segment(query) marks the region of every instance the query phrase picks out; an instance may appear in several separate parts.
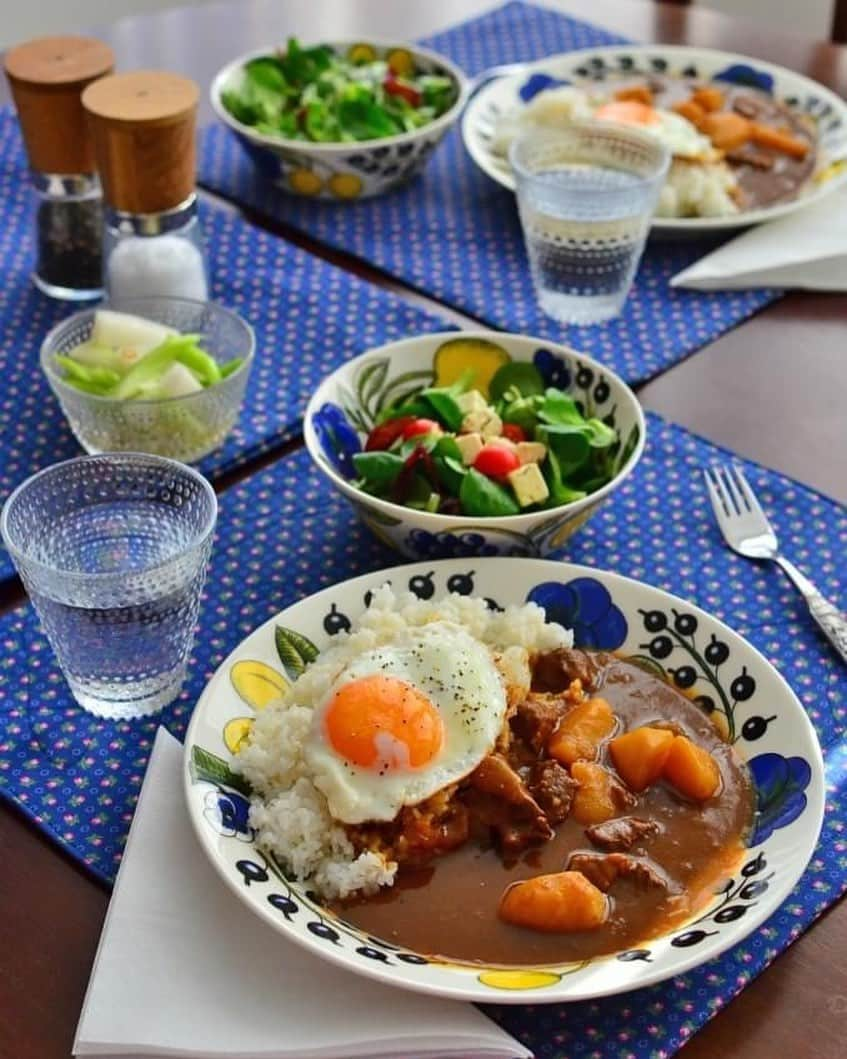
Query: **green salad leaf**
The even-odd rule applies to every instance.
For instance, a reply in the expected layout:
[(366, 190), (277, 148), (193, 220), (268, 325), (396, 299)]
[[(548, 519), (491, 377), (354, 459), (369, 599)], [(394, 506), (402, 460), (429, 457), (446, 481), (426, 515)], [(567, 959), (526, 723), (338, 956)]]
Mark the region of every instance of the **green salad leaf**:
[(250, 60), (242, 69), (238, 83), (229, 85), (221, 94), (222, 105), (237, 121), (269, 136), (318, 142), (348, 142), (385, 138), (426, 126), (447, 111), (457, 99), (458, 87), (450, 76), (415, 72), (411, 55), (408, 70), (399, 78), (373, 47), (364, 44), (345, 56), (338, 55), (327, 45), (304, 48), (292, 37), (283, 50)]
[(471, 467), (462, 478), (459, 495), (464, 513), (473, 516), (506, 516), (520, 514), (520, 509), (514, 497), (497, 483)]

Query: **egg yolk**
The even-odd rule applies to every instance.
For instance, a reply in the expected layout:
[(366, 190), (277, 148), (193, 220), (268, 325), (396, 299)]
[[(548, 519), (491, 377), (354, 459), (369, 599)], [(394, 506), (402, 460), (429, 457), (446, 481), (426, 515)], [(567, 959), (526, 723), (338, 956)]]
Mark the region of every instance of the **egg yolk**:
[(595, 111), (594, 116), (597, 120), (604, 120), (624, 124), (640, 125), (644, 126), (656, 124), (660, 120), (655, 110), (647, 104), (634, 100), (620, 100), (607, 103), (601, 106)]
[(329, 741), (336, 752), (351, 764), (381, 772), (407, 768), (418, 768), (432, 761), (442, 746), (444, 735), (443, 720), (438, 710), (428, 698), (411, 684), (390, 675), (376, 674), (349, 681), (336, 692), (326, 710), (324, 724)]

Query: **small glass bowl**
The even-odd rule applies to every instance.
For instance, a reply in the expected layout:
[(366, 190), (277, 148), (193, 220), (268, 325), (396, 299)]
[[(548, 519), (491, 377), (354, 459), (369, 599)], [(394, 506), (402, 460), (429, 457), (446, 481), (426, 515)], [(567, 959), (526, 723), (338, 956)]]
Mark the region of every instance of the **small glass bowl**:
[(65, 354), (90, 337), (96, 308), (85, 309), (63, 321), (51, 330), (41, 346), (41, 366), (76, 438), (89, 454), (122, 451), (143, 452), (194, 463), (221, 446), (235, 424), (241, 409), (255, 348), (255, 335), (250, 325), (235, 313), (215, 303), (168, 297), (117, 299), (100, 307), (134, 314), (184, 332), (202, 334), (202, 347), (220, 364), (241, 356), (243, 363), (231, 376), (200, 392), (178, 397), (155, 399), (122, 400), (85, 393), (68, 384), (54, 358)]

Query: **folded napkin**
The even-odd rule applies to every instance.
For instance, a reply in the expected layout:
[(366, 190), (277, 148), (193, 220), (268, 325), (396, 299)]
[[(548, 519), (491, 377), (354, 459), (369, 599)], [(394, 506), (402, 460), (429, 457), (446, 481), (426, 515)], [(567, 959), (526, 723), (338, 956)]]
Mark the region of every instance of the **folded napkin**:
[(847, 185), (814, 205), (800, 209), (780, 219), (748, 230), (673, 277), (670, 286), (706, 290), (728, 290), (773, 287), (828, 291), (847, 291)]
[(531, 1059), (531, 1053), (469, 1004), (436, 999), (385, 986), (334, 967), (284, 939), (241, 905), (217, 876), (197, 842), (185, 809), (181, 778), (182, 746), (160, 727), (107, 916), (74, 1044), (75, 1056), (192, 1057), (199, 1059), (432, 1059)]

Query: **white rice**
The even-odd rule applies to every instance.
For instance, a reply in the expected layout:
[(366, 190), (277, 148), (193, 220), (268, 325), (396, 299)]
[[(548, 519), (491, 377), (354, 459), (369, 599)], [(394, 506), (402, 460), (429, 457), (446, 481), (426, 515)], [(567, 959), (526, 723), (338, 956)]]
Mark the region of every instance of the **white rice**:
[(737, 181), (730, 167), (723, 161), (707, 163), (674, 159), (661, 192), (656, 213), (658, 217), (673, 218), (695, 217), (712, 218), (735, 215), (740, 211), (733, 196), (737, 189)]
[(547, 623), (543, 609), (532, 603), (509, 607), (501, 613), (490, 610), (483, 599), (454, 595), (423, 602), (410, 593), (396, 594), (387, 585), (375, 592), (370, 607), (358, 618), (349, 634), (340, 634), (283, 696), (258, 713), (248, 742), (235, 763), (256, 792), (251, 800), (250, 822), (262, 847), (276, 854), (296, 878), (330, 899), (358, 892), (371, 893), (392, 883), (398, 866), (375, 851), (356, 854), (343, 827), (333, 821), (322, 793), (315, 787), (301, 749), (311, 724), (313, 708), (324, 699), (341, 671), (360, 653), (404, 638), (410, 629), (436, 621), (456, 622), (499, 655), (500, 668), (514, 683), (528, 684), (527, 652), (541, 652), (572, 644), (572, 634), (555, 623)]

